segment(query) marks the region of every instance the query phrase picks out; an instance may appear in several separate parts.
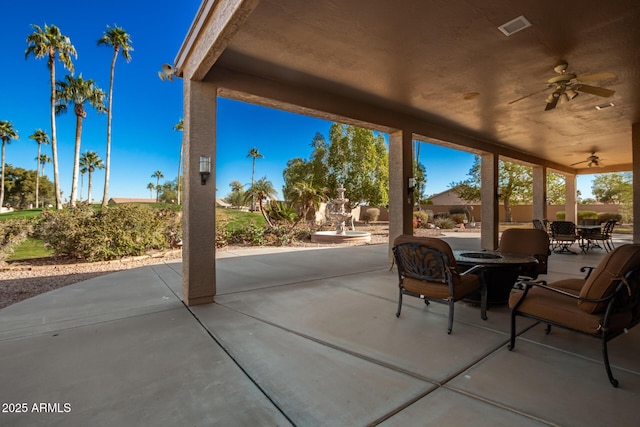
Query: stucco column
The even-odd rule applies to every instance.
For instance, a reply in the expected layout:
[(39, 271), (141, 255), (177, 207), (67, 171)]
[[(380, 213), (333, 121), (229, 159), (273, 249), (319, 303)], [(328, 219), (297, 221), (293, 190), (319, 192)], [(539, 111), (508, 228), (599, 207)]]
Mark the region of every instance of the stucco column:
[(632, 183), (633, 189), (632, 196), (633, 216), (634, 220), (633, 233), (633, 243), (640, 243), (640, 226), (635, 226), (635, 220), (638, 220), (640, 224), (640, 122), (632, 124), (632, 161), (633, 165), (632, 174)]
[(547, 219), (547, 169), (543, 166), (533, 166), (533, 215), (532, 219)]
[[(188, 306), (213, 302), (216, 291), (215, 256), (215, 149), (217, 94), (214, 84), (184, 79), (184, 129), (183, 133), (184, 155), (183, 241), (183, 276), (182, 299)], [(211, 158), (211, 173), (206, 183), (202, 185), (199, 170), (200, 156)]]
[(393, 132), (389, 134), (389, 252), (390, 258), (392, 245), (395, 238), (402, 234), (413, 235), (412, 211), (413, 213), (413, 194), (408, 192), (408, 178), (412, 176), (412, 162), (413, 158), (412, 149), (412, 133), (405, 130)]
[(565, 187), (566, 193), (565, 216), (565, 220), (577, 223), (577, 176), (572, 174), (565, 174)]
[(481, 248), (488, 250), (495, 250), (498, 246), (499, 218), (497, 192), (499, 180), (498, 172), (499, 158), (497, 154), (491, 153), (481, 155), (481, 213), (482, 217), (481, 222)]

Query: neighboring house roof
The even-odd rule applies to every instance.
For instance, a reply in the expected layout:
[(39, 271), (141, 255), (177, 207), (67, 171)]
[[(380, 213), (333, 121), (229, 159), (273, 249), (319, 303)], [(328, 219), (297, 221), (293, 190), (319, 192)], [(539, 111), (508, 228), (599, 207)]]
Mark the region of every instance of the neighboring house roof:
[(145, 198), (109, 198), (108, 204), (134, 203), (155, 203), (156, 201), (155, 199)]
[(455, 193), (453, 189), (449, 189), (439, 193), (435, 194), (429, 197), (429, 200), (435, 205), (478, 205), (481, 203), (476, 201), (470, 202), (466, 201), (462, 199)]

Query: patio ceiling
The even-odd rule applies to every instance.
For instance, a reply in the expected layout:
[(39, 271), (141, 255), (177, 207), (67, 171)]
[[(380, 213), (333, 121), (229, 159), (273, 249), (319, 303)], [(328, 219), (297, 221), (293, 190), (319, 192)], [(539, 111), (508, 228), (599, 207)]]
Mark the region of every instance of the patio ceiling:
[[(470, 136), (477, 140), (546, 160), (576, 173), (591, 173), (631, 169), (632, 124), (640, 121), (640, 8), (635, 0), (569, 0), (561, 2), (534, 0), (513, 1), (509, 0), (406, 0), (400, 3), (386, 0), (315, 1), (283, 0), (261, 0), (231, 39), (211, 70), (220, 68), (344, 97), (415, 118)], [(553, 90), (547, 89), (547, 80), (558, 75), (553, 70), (558, 63), (567, 61), (568, 72), (583, 76), (604, 72), (614, 73), (615, 77), (587, 83), (616, 91), (612, 97), (604, 98), (586, 93), (549, 111), (545, 111), (546, 98)], [(533, 26), (507, 37), (497, 27), (523, 14)], [(573, 164), (585, 160), (593, 150), (602, 158), (606, 168), (589, 168), (587, 163)], [(613, 101), (615, 107), (599, 110), (594, 106)], [(509, 102), (537, 91), (541, 92), (514, 103)]]

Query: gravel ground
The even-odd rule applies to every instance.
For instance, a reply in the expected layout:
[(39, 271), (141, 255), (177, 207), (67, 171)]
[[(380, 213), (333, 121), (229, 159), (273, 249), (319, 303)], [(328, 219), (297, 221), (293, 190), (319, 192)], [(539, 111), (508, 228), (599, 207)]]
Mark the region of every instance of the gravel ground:
[[(137, 257), (105, 262), (85, 263), (79, 263), (66, 260), (55, 260), (51, 258), (17, 262), (10, 262), (0, 268), (0, 309), (26, 299), (58, 288), (106, 274), (153, 264), (181, 260), (181, 251), (175, 250), (142, 257)], [(387, 243), (389, 234), (388, 225), (357, 226), (357, 231), (369, 231), (372, 235), (371, 242), (365, 244), (378, 244)], [(431, 230), (417, 230), (416, 234), (423, 235), (431, 235), (438, 234)], [(318, 243), (300, 243), (296, 246), (306, 246), (319, 247)], [(235, 250), (242, 249), (242, 247), (232, 246), (217, 250)]]

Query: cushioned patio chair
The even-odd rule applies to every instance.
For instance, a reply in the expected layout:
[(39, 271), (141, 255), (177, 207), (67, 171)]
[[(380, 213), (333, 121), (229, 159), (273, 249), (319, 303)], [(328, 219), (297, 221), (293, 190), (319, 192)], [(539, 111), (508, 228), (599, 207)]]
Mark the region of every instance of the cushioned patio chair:
[(532, 256), (537, 259), (538, 264), (530, 266), (525, 266), (521, 271), (520, 275), (532, 280), (536, 279), (539, 274), (547, 274), (548, 268), (549, 246), (550, 242), (548, 234), (544, 230), (538, 229), (525, 229), (511, 228), (505, 230), (501, 236), (498, 249), (500, 253), (507, 253), (527, 256)]
[(577, 254), (569, 249), (579, 238), (576, 232), (575, 223), (568, 221), (555, 221), (550, 224), (551, 234), (551, 242), (554, 252), (560, 253)]
[(393, 246), (394, 259), (398, 269), (399, 281), (399, 298), (396, 316), (400, 317), (403, 295), (408, 295), (419, 298), (423, 298), (428, 306), (429, 301), (448, 304), (449, 308), (448, 333), (452, 332), (454, 313), (454, 303), (480, 289), (481, 297), (481, 318), (486, 320), (487, 293), (486, 288), (486, 283), (473, 273), (481, 270), (483, 266), (476, 266), (463, 273), (459, 272), (450, 246), (445, 241), (435, 238), (402, 235), (395, 239)]
[(618, 381), (613, 377), (608, 358), (607, 342), (640, 323), (640, 244), (627, 244), (619, 247), (608, 253), (596, 268), (584, 267), (580, 270), (587, 273), (585, 279), (565, 279), (549, 284), (544, 281), (526, 281), (524, 291), (512, 295), (508, 303), (512, 307), (511, 320), (511, 332), (509, 350), (515, 348), (516, 324), (516, 317), (521, 316), (531, 318), (547, 324), (546, 333), (550, 332), (552, 325), (598, 338), (602, 341), (603, 360), (609, 380), (614, 387), (618, 387)]

